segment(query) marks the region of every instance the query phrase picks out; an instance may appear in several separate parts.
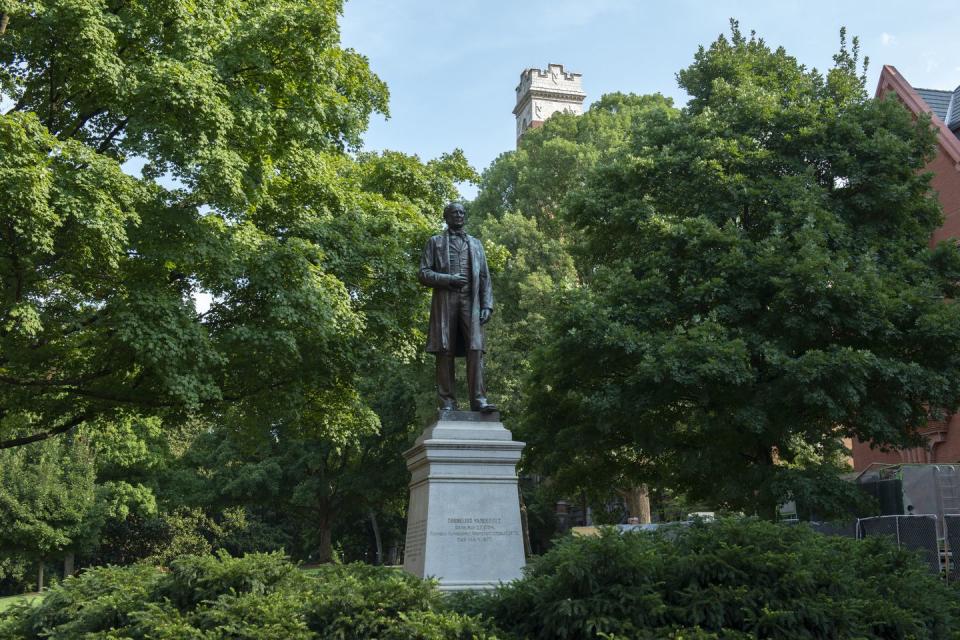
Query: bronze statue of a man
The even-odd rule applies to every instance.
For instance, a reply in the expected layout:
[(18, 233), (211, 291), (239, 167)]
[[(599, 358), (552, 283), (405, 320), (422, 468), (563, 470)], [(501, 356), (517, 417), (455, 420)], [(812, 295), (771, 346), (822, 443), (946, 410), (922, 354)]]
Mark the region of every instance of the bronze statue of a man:
[(433, 289), (427, 347), (427, 351), (436, 354), (436, 375), (440, 410), (457, 409), (455, 394), (455, 356), (467, 356), (467, 378), (471, 411), (494, 412), (497, 407), (487, 402), (483, 376), (483, 354), (485, 350), (484, 324), (489, 320), (493, 309), (493, 297), (489, 273), (483, 248), (479, 240), (466, 234), (464, 230), (466, 215), (464, 207), (458, 203), (450, 203), (444, 209), (443, 215), (448, 228), (445, 233), (431, 237), (424, 249), (420, 262), (419, 281)]

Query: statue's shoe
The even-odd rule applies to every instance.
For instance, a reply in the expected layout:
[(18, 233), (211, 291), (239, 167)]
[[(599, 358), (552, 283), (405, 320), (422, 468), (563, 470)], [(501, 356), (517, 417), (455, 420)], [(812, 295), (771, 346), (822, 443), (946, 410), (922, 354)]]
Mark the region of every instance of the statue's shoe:
[(479, 402), (481, 403), (471, 404), (471, 411), (476, 411), (484, 413), (491, 413), (497, 411), (496, 405), (485, 402)]

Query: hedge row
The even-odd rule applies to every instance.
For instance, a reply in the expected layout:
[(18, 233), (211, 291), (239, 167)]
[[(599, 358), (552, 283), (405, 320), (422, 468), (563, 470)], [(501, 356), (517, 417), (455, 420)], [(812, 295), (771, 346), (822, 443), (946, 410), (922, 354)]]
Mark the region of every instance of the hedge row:
[(442, 596), (433, 585), (396, 570), (357, 564), (325, 567), (316, 572), (304, 573), (280, 554), (250, 554), (238, 559), (227, 556), (188, 556), (173, 562), (168, 570), (146, 565), (93, 568), (52, 588), (39, 606), (21, 605), (0, 616), (0, 638), (114, 639), (187, 640), (239, 639), (280, 640), (379, 638), (386, 640), (496, 638), (482, 621), (441, 607)]
[(677, 531), (675, 536), (643, 534), (619, 535), (611, 530), (596, 538), (568, 538), (528, 566), (526, 578), (485, 595), (460, 596), (459, 609), (494, 620), (503, 629), (523, 638), (576, 640), (591, 638), (770, 638), (795, 639), (844, 638), (960, 638), (960, 591), (928, 572), (927, 565), (911, 552), (898, 550), (882, 537), (862, 540), (821, 535), (804, 526), (789, 527), (762, 521), (730, 519)]
[(279, 554), (252, 554), (244, 557), (190, 556), (176, 560), (167, 570), (146, 565), (94, 568), (53, 588), (40, 604), (18, 606), (0, 615), (0, 638), (263, 639), (463, 639), (716, 638), (960, 638), (960, 592), (928, 573), (922, 561), (878, 538), (861, 541), (820, 535), (804, 527), (785, 527), (759, 521), (729, 520), (690, 527), (672, 534), (619, 534), (611, 530), (592, 538), (566, 538), (529, 566), (525, 578), (488, 593), (441, 595), (432, 583), (415, 579), (397, 570), (360, 565), (326, 567), (316, 572), (303, 572)]

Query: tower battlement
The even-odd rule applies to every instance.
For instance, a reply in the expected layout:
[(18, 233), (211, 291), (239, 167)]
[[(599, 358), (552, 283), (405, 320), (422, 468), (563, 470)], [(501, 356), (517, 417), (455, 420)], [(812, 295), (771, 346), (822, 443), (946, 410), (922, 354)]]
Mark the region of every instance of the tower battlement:
[(573, 72), (567, 72), (562, 64), (549, 63), (546, 69), (528, 68), (522, 71), (520, 75), (520, 82), (516, 88), (517, 99), (518, 103), (525, 92), (534, 87), (549, 89), (561, 88), (572, 93), (585, 94), (582, 89), (582, 74)]
[(539, 126), (548, 118), (558, 112), (572, 113), (576, 115), (583, 114), (583, 101), (587, 98), (582, 86), (582, 74), (566, 71), (563, 65), (550, 63), (546, 69), (532, 68), (524, 69), (520, 75), (520, 82), (516, 88), (516, 105), (512, 112), (516, 116), (517, 140), (528, 130)]

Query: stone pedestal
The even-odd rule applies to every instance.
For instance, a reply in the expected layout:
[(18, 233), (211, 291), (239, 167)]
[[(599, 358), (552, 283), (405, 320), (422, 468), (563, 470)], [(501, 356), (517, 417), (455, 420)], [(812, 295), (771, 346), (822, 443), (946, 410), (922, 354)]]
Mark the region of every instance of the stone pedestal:
[(482, 589), (519, 578), (525, 562), (521, 524), (516, 467), (525, 443), (514, 441), (499, 419), (499, 413), (486, 414), (464, 411), (441, 411), (436, 422), (427, 427), (411, 449), (403, 453), (411, 475), (404, 569), (416, 576), (438, 578), (442, 590)]

